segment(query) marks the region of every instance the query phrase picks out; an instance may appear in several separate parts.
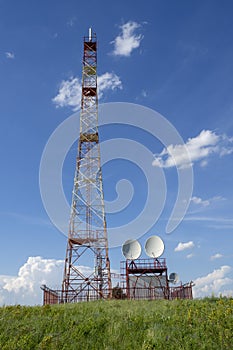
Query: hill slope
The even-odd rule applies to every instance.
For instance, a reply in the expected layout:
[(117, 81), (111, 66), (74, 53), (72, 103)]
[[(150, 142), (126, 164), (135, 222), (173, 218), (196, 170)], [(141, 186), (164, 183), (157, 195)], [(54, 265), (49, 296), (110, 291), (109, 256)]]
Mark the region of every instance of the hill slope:
[(18, 306), (8, 306), (0, 308), (0, 350), (53, 349), (81, 350), (90, 349), (123, 350), (177, 349), (233, 349), (233, 299), (222, 299), (197, 300), (153, 301), (102, 301), (86, 303), (61, 305), (28, 307)]

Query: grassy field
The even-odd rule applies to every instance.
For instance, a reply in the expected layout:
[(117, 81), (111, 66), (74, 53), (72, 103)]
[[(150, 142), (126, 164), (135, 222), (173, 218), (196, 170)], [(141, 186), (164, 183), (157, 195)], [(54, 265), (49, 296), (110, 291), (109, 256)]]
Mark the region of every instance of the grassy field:
[(75, 304), (30, 307), (16, 306), (7, 306), (0, 308), (0, 350), (53, 349), (63, 349), (72, 350), (83, 349), (133, 350), (138, 349), (142, 350), (157, 349), (211, 349), (233, 349), (233, 299), (216, 299), (212, 298), (203, 300), (145, 301), (103, 301)]

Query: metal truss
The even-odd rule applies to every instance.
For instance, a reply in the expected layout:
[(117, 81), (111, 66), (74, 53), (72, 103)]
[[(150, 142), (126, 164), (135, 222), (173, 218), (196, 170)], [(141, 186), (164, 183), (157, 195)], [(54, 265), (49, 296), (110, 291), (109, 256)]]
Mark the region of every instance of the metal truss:
[[(67, 246), (65, 264), (64, 275), (62, 287), (62, 302), (74, 302), (84, 300), (92, 300), (111, 297), (111, 280), (106, 223), (100, 159), (100, 150), (98, 128), (98, 108), (97, 85), (97, 46), (96, 35), (89, 32), (89, 37), (84, 37), (84, 46), (82, 80), (82, 93), (80, 123), (80, 135), (78, 145), (78, 153), (76, 161), (76, 167), (72, 197), (71, 213)], [(89, 257), (91, 253), (94, 261), (93, 271), (87, 273), (83, 272), (80, 264), (81, 258)]]

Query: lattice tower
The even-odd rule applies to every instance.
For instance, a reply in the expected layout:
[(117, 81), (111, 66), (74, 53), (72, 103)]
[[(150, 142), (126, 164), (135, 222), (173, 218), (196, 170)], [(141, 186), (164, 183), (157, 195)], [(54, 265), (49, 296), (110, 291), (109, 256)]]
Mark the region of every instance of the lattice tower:
[[(108, 244), (103, 192), (102, 179), (102, 174), (100, 160), (100, 151), (98, 127), (98, 108), (97, 85), (97, 44), (96, 35), (89, 29), (89, 37), (84, 37), (84, 46), (82, 76), (82, 91), (80, 121), (80, 135), (78, 143), (78, 152), (76, 162), (76, 167), (72, 197), (71, 212), (64, 272), (64, 277), (62, 287), (62, 296), (63, 302), (73, 302), (85, 300), (92, 300), (111, 297), (111, 284), (110, 263), (108, 253)], [(80, 264), (83, 258), (88, 260), (93, 258), (93, 271), (85, 272)]]

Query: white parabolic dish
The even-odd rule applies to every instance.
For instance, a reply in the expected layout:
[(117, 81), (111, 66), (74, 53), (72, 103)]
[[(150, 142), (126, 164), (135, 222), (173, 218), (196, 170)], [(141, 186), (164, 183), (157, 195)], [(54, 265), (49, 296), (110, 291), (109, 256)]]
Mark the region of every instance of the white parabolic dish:
[(155, 235), (148, 238), (145, 245), (145, 250), (146, 254), (150, 257), (156, 258), (160, 257), (163, 253), (164, 249), (164, 244), (161, 238), (160, 237)]
[(129, 239), (123, 244), (122, 248), (122, 252), (125, 258), (133, 260), (139, 258), (139, 257), (141, 253), (141, 246), (139, 242), (137, 240)]
[(176, 284), (178, 282), (179, 278), (178, 274), (174, 272), (172, 273), (170, 273), (169, 277), (169, 281), (172, 283)]

